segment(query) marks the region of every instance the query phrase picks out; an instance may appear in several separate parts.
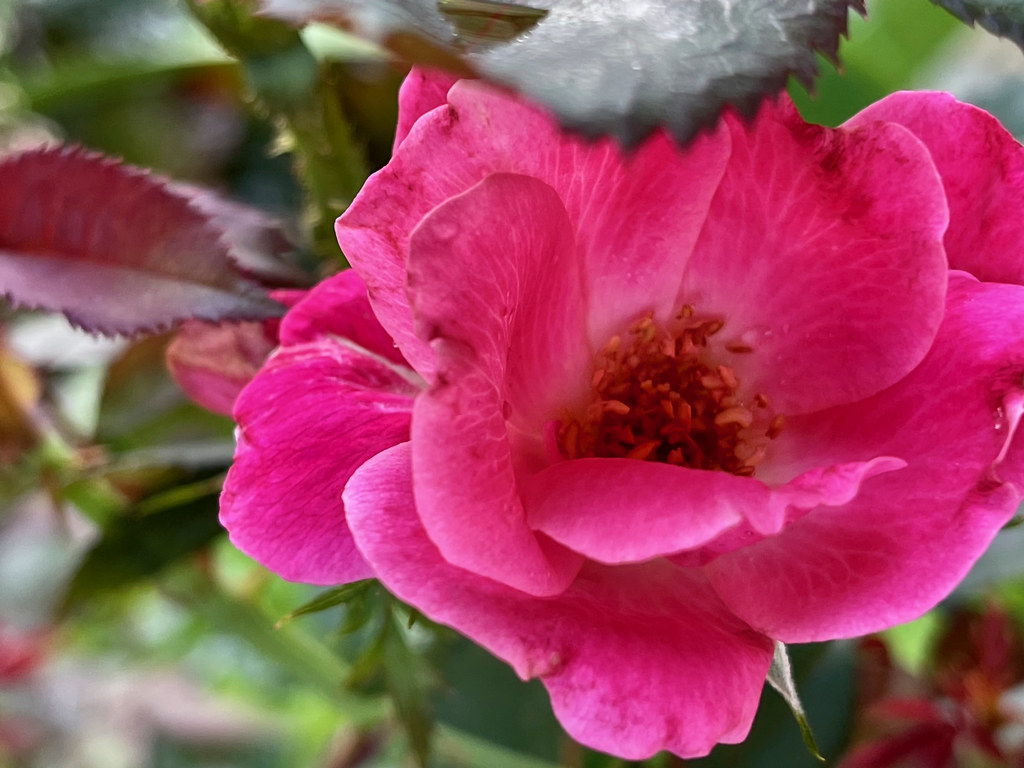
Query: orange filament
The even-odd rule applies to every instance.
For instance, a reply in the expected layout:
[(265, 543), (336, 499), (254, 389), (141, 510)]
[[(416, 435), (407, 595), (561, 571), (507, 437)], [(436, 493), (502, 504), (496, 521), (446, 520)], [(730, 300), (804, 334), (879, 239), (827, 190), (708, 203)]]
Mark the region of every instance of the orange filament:
[[(720, 470), (743, 476), (752, 476), (770, 441), (777, 437), (783, 426), (783, 416), (770, 414), (767, 396), (755, 393), (747, 402), (740, 398), (740, 382), (731, 367), (710, 362), (709, 341), (725, 324), (719, 319), (696, 319), (694, 309), (686, 305), (676, 318), (671, 330), (660, 328), (649, 314), (630, 327), (627, 339), (614, 335), (597, 356), (591, 381), (592, 401), (582, 416), (566, 414), (558, 431), (558, 447), (565, 458), (594, 457), (615, 457), (662, 462), (699, 469)], [(735, 354), (753, 352), (746, 344), (728, 343), (724, 347)]]

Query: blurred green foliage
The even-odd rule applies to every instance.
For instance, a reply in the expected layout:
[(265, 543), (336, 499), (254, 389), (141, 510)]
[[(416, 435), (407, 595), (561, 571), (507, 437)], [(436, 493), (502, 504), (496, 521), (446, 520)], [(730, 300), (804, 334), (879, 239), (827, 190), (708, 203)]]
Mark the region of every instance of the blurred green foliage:
[[(621, 768), (632, 764), (580, 748), (563, 735), (539, 682), (521, 683), (510, 669), (467, 641), (410, 614), (373, 584), (327, 592), (279, 580), (234, 550), (217, 527), (215, 492), (232, 453), (231, 422), (188, 403), (167, 377), (162, 361), (164, 339), (153, 339), (69, 367), (37, 362), (46, 413), (39, 440), (15, 465), (0, 467), (0, 624), (26, 622), (48, 627), (60, 686), (86, 671), (90, 679), (123, 680), (124, 690), (145, 698), (130, 681), (157, 668), (194, 686), (208, 699), (219, 740), (197, 728), (152, 724), (144, 765), (162, 768), (388, 768), (426, 764), (436, 768)], [(305, 266), (324, 275), (344, 264), (333, 237), (333, 222), (370, 172), (388, 161), (402, 71), (372, 47), (323, 26), (297, 32), (275, 22), (251, 19), (246, 0), (25, 0), (0, 3), (0, 148), (23, 147), (47, 138), (76, 142), (170, 175), (216, 187), (290, 221), (305, 249)], [(926, 0), (875, 0), (867, 22), (854, 18), (841, 73), (826, 63), (813, 99), (794, 85), (793, 96), (809, 119), (836, 124), (892, 90), (952, 83), (1022, 131), (1024, 123), (1024, 65), (993, 70), (990, 38), (967, 30)], [(851, 643), (793, 648), (797, 684), (820, 747), (829, 759), (841, 755), (850, 741), (858, 681)], [(767, 689), (750, 739), (684, 765), (747, 768), (815, 765), (782, 698)], [(117, 730), (112, 709), (101, 746), (62, 755), (38, 745), (19, 758), (0, 738), (0, 766), (109, 768), (132, 735)], [(886, 635), (894, 657), (909, 672), (921, 672), (943, 620), (941, 612), (917, 626)], [(84, 744), (41, 716), (48, 702), (32, 691), (13, 702), (0, 697), (0, 723), (35, 716), (53, 744)], [(1024, 569), (1014, 561), (999, 570), (1005, 604), (1024, 627)], [(19, 570), (5, 551), (44, 553)], [(648, 768), (679, 768), (683, 761), (664, 755), (643, 763)], [(82, 716), (70, 728), (97, 726)], [(0, 318), (16, 328), (23, 316)]]
[(224, 48), (240, 63), (245, 83), (244, 93), (257, 111), (275, 127), (277, 149), (293, 153), (296, 174), (306, 193), (305, 221), (312, 236), (311, 246), (316, 256), (324, 262), (344, 265), (334, 235), (334, 221), (358, 191), (369, 172), (365, 149), (358, 141), (346, 115), (342, 97), (343, 67), (333, 62), (319, 63), (296, 30), (280, 22), (252, 16), (256, 4), (242, 0), (214, 0), (202, 3), (191, 0), (189, 8)]

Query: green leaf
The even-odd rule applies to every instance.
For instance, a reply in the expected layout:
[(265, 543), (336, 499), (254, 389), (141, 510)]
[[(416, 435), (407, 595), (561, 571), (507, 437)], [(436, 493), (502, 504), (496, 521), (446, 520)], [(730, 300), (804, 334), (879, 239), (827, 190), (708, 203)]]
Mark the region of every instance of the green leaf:
[(408, 645), (406, 632), (393, 615), (384, 626), (382, 637), (382, 658), (385, 681), (399, 719), (408, 737), (412, 751), (421, 767), (427, 765), (431, 747), (433, 720), (429, 700), (430, 690), (433, 686), (431, 674), (424, 659)]
[(513, 751), (484, 739), (457, 730), (444, 725), (438, 725), (434, 748), (435, 753), (445, 760), (440, 764), (464, 768), (476, 768), (480, 766), (491, 766), (503, 768), (558, 768), (565, 764), (546, 761), (532, 756)]
[(786, 646), (780, 642), (776, 642), (774, 655), (767, 679), (770, 685), (779, 692), (790, 708), (796, 720), (808, 750), (819, 761), (824, 762), (825, 758), (821, 755), (798, 695)]
[(442, 644), (437, 654), (440, 674), (445, 685), (435, 691), (432, 699), (437, 720), (496, 746), (556, 762), (561, 755), (565, 735), (554, 716), (547, 693), (539, 680), (522, 681), (510, 666), (465, 638), (453, 636)]
[(348, 718), (354, 725), (367, 725), (379, 722), (388, 712), (384, 697), (365, 697), (354, 694), (342, 684), (351, 673), (350, 668), (328, 648), (295, 625), (274, 629), (272, 621), (259, 606), (245, 599), (226, 593), (205, 574), (196, 569), (181, 569), (162, 581), (162, 592), (206, 621), (214, 628), (245, 640), (253, 649), (314, 691), (343, 707)]
[(430, 694), (435, 685), (435, 675), (424, 656), (411, 648), (408, 642), (408, 635), (397, 612), (399, 604), (388, 596), (382, 594), (370, 609), (374, 620), (373, 632), (352, 667), (347, 683), (352, 689), (373, 690), (382, 682), (388, 693), (398, 720), (408, 739), (410, 750), (421, 768), (427, 765), (430, 752), (433, 723)]
[[(799, 680), (801, 699), (814, 716), (815, 736), (825, 754), (836, 755), (845, 753), (853, 724), (855, 706), (856, 668), (854, 646), (847, 641), (789, 646), (789, 651), (795, 679)], [(792, 727), (792, 713), (784, 698), (765, 685), (750, 733), (741, 744), (720, 744), (708, 757), (686, 762), (687, 768), (819, 768), (821, 762), (807, 750), (799, 729)]]
[(934, 610), (925, 614), (916, 620), (889, 628), (883, 634), (891, 658), (894, 663), (914, 676), (925, 677), (933, 661), (935, 649), (943, 633), (947, 631), (949, 623), (948, 618), (941, 611)]
[(208, 492), (204, 496), (179, 506), (163, 506), (155, 496), (148, 499), (151, 511), (147, 514), (117, 518), (106, 527), (99, 541), (89, 550), (71, 581), (64, 600), (64, 609), (72, 608), (99, 593), (128, 586), (156, 574), (172, 563), (201, 549), (223, 531), (218, 520), (218, 496)]
[(1024, 51), (1024, 0), (931, 0), (937, 5), (945, 9), (964, 22), (973, 26), (977, 24), (992, 34), (1009, 39)]
[(314, 253), (324, 262), (344, 263), (334, 232), (334, 222), (361, 187), (369, 172), (364, 146), (347, 119), (341, 100), (339, 67), (331, 62), (318, 63), (297, 31), (277, 20), (254, 16), (255, 3), (251, 0), (188, 0), (189, 8), (228, 52), (240, 61), (255, 109), (271, 120), (277, 131), (277, 150), (293, 154), (297, 175), (306, 193), (304, 217)]
[(816, 50), (835, 60), (840, 36), (845, 33), (849, 8), (864, 11), (863, 0), (787, 0), (734, 2), (730, 0), (533, 0), (515, 3), (477, 0), (259, 0), (268, 14), (299, 24), (315, 20), (344, 25), (415, 63), (478, 74), (544, 103), (569, 128), (591, 136), (612, 134), (625, 144), (634, 144), (662, 125), (683, 143), (713, 124), (728, 104), (750, 115), (764, 97), (780, 92), (790, 75), (809, 86), (817, 72)]
[(285, 615), (275, 623), (275, 627), (280, 628), (297, 617), (320, 612), (339, 605), (345, 604), (356, 598), (363, 596), (368, 588), (372, 587), (377, 582), (372, 579), (366, 579), (327, 590), (301, 606)]
[[(392, 716), (392, 705), (397, 710), (399, 697), (422, 716), (428, 712), (423, 703), (428, 699), (416, 692), (417, 687), (434, 683), (417, 651), (409, 647), (394, 611), (397, 603), (380, 593), (376, 593), (377, 616), (382, 622), (363, 658), (350, 667), (326, 646), (294, 624), (275, 629), (261, 608), (249, 601), (226, 593), (203, 572), (197, 569), (181, 569), (162, 581), (161, 592), (208, 622), (214, 628), (245, 640), (251, 647), (291, 676), (340, 706), (348, 723), (359, 728), (379, 728), (383, 720)], [(456, 768), (476, 768), (480, 766), (499, 766), (503, 768), (558, 768), (555, 764), (517, 753), (447, 725), (438, 725), (435, 749), (439, 764)], [(392, 696), (364, 695), (341, 683), (361, 674), (356, 667), (370, 657), (371, 673), (397, 678), (386, 681)], [(371, 588), (376, 581), (359, 582)], [(367, 596), (374, 595), (375, 590), (369, 589)]]
[(444, 17), (453, 24), (458, 38), (469, 45), (485, 45), (498, 42), (509, 42), (528, 31), (547, 15), (547, 10), (488, 0), (439, 0), (438, 7)]

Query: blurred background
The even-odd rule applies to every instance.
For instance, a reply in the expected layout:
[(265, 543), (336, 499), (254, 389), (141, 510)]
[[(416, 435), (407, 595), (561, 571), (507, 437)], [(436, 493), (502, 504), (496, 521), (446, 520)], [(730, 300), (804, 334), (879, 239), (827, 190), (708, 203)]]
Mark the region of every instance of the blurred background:
[[(216, 523), (217, 494), (233, 450), (232, 422), (189, 402), (166, 372), (165, 353), (171, 334), (135, 340), (94, 338), (45, 313), (16, 312), (0, 302), (0, 768), (375, 768), (429, 765), (438, 768), (605, 768), (634, 765), (578, 748), (561, 732), (539, 683), (522, 684), (504, 664), (399, 605), (370, 583), (328, 591), (284, 582), (233, 549)], [(402, 71), (372, 46), (317, 24), (298, 34), (272, 23), (215, 15), (212, 4), (167, 0), (0, 0), (0, 154), (52, 143), (79, 144), (183, 181), (209, 186), (277, 217), (294, 239), (293, 266), (310, 281), (342, 266), (329, 225), (369, 172), (388, 162)], [(1009, 528), (949, 601), (915, 623), (863, 640), (793, 648), (797, 680), (821, 751), (841, 768), (1024, 766), (1024, 534)], [(1024, 55), (1011, 44), (965, 27), (926, 0), (869, 0), (869, 21), (854, 17), (839, 72), (826, 62), (814, 96), (795, 87), (792, 93), (808, 120), (835, 125), (877, 98), (904, 87), (945, 89), (996, 114), (1015, 135), (1024, 135)], [(761, 768), (817, 766), (781, 698), (767, 690), (750, 740), (685, 766)], [(684, 761), (661, 755), (643, 766), (678, 768)]]

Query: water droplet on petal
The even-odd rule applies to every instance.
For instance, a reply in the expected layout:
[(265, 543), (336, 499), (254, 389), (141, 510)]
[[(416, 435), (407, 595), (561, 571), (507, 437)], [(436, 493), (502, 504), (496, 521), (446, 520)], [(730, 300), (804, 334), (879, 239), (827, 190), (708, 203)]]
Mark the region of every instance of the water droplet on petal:
[(1004, 397), (1001, 405), (996, 411), (995, 431), (999, 432), (1006, 429), (1007, 433), (1002, 448), (992, 465), (997, 465), (1003, 461), (1008, 453), (1024, 413), (1024, 391), (1017, 390), (1007, 393)]

